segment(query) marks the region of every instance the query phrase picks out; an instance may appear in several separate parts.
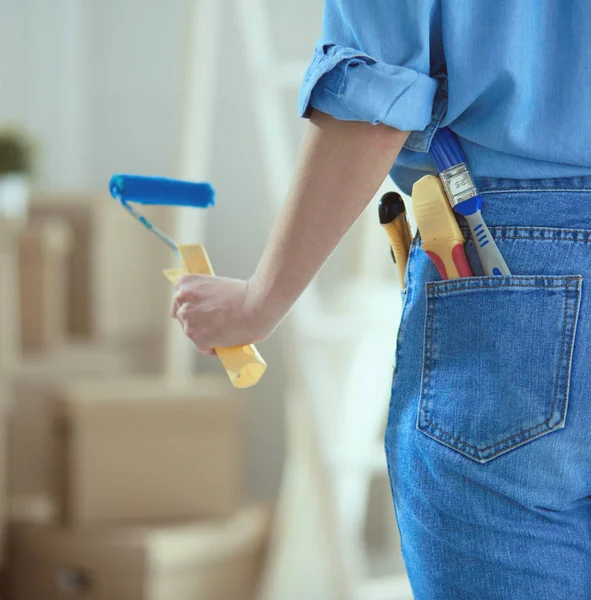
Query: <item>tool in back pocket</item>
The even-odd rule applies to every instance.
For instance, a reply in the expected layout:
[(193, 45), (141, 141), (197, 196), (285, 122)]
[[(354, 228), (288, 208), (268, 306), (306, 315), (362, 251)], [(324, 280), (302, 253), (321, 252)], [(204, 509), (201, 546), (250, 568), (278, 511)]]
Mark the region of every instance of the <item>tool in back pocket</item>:
[(379, 217), (380, 223), (387, 235), (390, 243), (392, 257), (398, 268), (402, 290), (405, 290), (405, 275), (412, 238), (412, 234), (403, 199), (397, 192), (390, 191), (384, 194), (381, 199), (379, 205)]
[(434, 135), (431, 147), (431, 153), (436, 163), (445, 192), (451, 206), (455, 212), (465, 217), (469, 226), (485, 275), (510, 275), (511, 273), (500, 252), (481, 214), (482, 198), (475, 186), (469, 171), (466, 159), (459, 142), (453, 132), (447, 128), (441, 128)]
[(453, 279), (472, 276), (473, 274), (464, 249), (464, 238), (446, 196), (441, 183), (437, 177), (428, 174), (414, 184), (412, 194), (413, 211), (422, 240), (422, 247), (434, 263), (443, 279)]

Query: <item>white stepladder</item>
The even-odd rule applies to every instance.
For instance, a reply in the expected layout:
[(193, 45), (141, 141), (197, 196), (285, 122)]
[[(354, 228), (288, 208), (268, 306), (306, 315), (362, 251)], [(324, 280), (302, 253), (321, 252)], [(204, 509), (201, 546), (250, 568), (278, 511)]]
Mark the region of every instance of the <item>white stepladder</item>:
[[(188, 56), (185, 77), (185, 91), (179, 173), (178, 178), (195, 181), (209, 181), (212, 167), (211, 148), (214, 135), (216, 91), (219, 74), (219, 66), (214, 61), (202, 59), (211, 53), (215, 54), (222, 41), (222, 22), (224, 1), (220, 0), (192, 0), (190, 7), (190, 21), (187, 25)], [(172, 378), (191, 375), (195, 368), (195, 353), (190, 342), (172, 319), (167, 331), (167, 340), (165, 373)], [(172, 229), (173, 238), (182, 242), (205, 239), (207, 211), (176, 207), (173, 212), (174, 223)]]
[[(375, 577), (364, 539), (373, 482), (387, 478), (382, 438), (389, 398), (397, 323), (401, 310), (395, 266), (391, 265), (386, 238), (379, 228), (376, 198), (394, 186), (385, 184), (345, 242), (345, 251), (353, 249), (354, 261), (339, 263), (338, 256), (332, 258), (327, 268), (300, 299), (290, 317), (290, 358), (295, 376), (286, 395), (288, 440), (287, 457), (268, 569), (257, 600), (410, 600), (412, 596), (396, 547), (392, 553), (391, 569)], [(295, 162), (295, 149), (290, 141), (288, 112), (284, 107), (284, 91), (298, 88), (308, 62), (279, 63), (273, 46), (271, 18), (263, 0), (233, 0), (242, 33), (251, 83), (250, 87), (270, 194), (278, 203), (283, 201)], [(392, 509), (384, 513), (383, 529), (396, 529)], [(302, 48), (302, 56), (309, 56), (311, 48)]]

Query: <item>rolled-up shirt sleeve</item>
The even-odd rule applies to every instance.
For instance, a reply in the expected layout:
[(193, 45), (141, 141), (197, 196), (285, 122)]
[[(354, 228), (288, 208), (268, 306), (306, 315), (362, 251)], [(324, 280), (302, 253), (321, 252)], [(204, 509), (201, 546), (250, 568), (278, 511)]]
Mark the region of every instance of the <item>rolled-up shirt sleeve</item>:
[(311, 63), (306, 71), (299, 95), (299, 115), (307, 118), (314, 108), (341, 120), (363, 121), (375, 124), (382, 123), (404, 131), (423, 131), (432, 123), (435, 97), (440, 83), (436, 75), (444, 63), (441, 39), (439, 0), (325, 0), (322, 37), (317, 43)]

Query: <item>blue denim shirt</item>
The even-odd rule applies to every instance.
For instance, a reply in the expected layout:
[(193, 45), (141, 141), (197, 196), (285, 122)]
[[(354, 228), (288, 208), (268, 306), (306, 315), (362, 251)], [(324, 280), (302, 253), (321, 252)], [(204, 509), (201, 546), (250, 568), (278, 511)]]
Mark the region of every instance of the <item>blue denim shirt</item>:
[(405, 192), (424, 172), (436, 172), (428, 153), (433, 132), (439, 126), (448, 126), (459, 135), (474, 175), (507, 178), (542, 178), (591, 175), (591, 44), (587, 35), (591, 27), (591, 2), (578, 0), (344, 0), (325, 0), (323, 31), (299, 93), (299, 114), (308, 117), (312, 107), (341, 119), (384, 124), (412, 132), (391, 174)]

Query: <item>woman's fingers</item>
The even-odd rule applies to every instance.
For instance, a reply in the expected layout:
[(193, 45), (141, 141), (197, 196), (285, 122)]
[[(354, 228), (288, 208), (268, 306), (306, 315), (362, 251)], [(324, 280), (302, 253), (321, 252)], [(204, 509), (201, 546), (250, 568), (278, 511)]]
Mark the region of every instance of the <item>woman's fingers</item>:
[(245, 344), (261, 338), (261, 329), (264, 325), (249, 301), (248, 293), (249, 289), (248, 282), (243, 280), (204, 276), (192, 275), (183, 278), (178, 282), (171, 304), (171, 316), (178, 319), (182, 324), (185, 335), (191, 339), (200, 352), (211, 355), (214, 347), (228, 347)]
[(190, 312), (190, 305), (186, 303), (180, 305), (176, 312), (176, 317), (179, 321), (185, 334), (193, 343), (200, 353), (210, 356), (215, 356), (216, 354), (214, 349), (201, 343), (199, 333), (195, 326), (188, 317), (188, 313)]
[(180, 306), (177, 301), (176, 296), (177, 295), (173, 295), (171, 302), (170, 310), (170, 314), (171, 318), (177, 318), (178, 311), (180, 307)]

